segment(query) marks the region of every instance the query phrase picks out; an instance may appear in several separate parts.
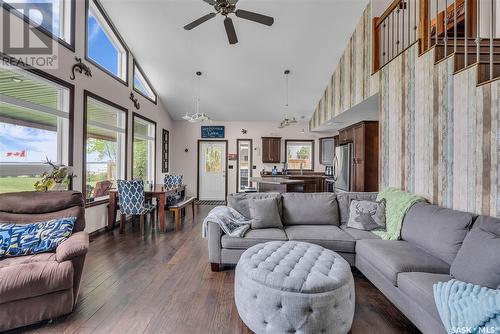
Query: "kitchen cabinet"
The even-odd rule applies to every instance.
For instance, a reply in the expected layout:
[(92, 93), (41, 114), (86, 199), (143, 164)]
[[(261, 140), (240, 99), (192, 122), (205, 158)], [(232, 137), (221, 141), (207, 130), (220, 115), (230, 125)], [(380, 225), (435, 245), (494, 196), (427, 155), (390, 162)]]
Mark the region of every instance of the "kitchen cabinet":
[(355, 192), (367, 192), (378, 191), (379, 157), (379, 127), (378, 122), (374, 121), (362, 122), (354, 125), (346, 129), (339, 131), (339, 141), (341, 145), (349, 143), (353, 143), (353, 148), (351, 166), (351, 190)]
[(334, 137), (325, 137), (319, 139), (320, 149), (320, 164), (325, 165), (333, 165), (334, 154), (335, 148), (335, 141)]
[(262, 163), (281, 163), (281, 137), (262, 137)]
[(340, 145), (346, 144), (352, 142), (353, 140), (353, 129), (354, 128), (350, 127), (339, 131), (339, 141)]
[(324, 177), (322, 176), (318, 176), (308, 175), (304, 176), (296, 175), (291, 175), (286, 177), (289, 179), (294, 180), (300, 180), (304, 181), (303, 192), (306, 193), (313, 193), (324, 192)]

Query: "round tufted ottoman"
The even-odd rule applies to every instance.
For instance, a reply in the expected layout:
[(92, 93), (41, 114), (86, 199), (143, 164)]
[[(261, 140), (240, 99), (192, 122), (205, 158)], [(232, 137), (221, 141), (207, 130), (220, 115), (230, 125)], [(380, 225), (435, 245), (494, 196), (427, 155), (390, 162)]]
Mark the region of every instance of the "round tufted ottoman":
[(235, 280), (235, 301), (241, 319), (255, 333), (348, 333), (352, 324), (355, 305), (354, 282), (349, 263), (336, 253), (320, 246), (307, 243), (290, 241), (286, 242), (274, 241), (253, 246), (243, 253), (236, 267)]

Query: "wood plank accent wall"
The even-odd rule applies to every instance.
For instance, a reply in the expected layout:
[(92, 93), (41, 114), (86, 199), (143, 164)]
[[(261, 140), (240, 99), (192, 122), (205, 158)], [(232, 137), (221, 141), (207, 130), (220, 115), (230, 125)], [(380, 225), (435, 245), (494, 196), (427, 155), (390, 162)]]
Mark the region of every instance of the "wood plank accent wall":
[(393, 186), (423, 195), (432, 203), (456, 209), (495, 216), (500, 216), (500, 188), (499, 184), (500, 168), (500, 120), (498, 116), (500, 109), (500, 81), (476, 87), (476, 69), (472, 68), (455, 75), (453, 73), (453, 57), (434, 65), (434, 50), (418, 57), (418, 49), (415, 45), (380, 71), (380, 107), (381, 161), (380, 175), (381, 187)]
[(340, 59), (336, 68), (329, 81), (322, 97), (318, 103), (309, 124), (311, 131), (329, 121), (334, 117), (360, 103), (378, 92), (378, 74), (372, 76), (372, 65), (371, 48), (372, 40), (371, 33), (372, 29), (371, 10), (371, 5), (368, 5), (356, 27), (354, 34), (352, 35), (344, 52)]

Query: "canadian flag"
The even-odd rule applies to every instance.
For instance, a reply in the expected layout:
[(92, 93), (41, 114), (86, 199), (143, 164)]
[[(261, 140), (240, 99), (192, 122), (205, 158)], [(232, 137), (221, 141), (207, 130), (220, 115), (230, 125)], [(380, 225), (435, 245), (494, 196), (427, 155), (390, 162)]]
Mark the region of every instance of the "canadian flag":
[(6, 152), (6, 157), (18, 157), (22, 158), (26, 157), (26, 151), (24, 150), (20, 151), (14, 152)]

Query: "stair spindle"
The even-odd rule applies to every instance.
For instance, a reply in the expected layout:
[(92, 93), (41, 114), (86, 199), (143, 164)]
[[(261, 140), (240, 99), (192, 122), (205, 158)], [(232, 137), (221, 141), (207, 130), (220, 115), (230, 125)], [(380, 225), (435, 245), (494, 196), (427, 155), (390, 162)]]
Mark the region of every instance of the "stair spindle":
[(481, 1), (477, 0), (477, 7), (476, 12), (477, 10), (476, 35), (476, 41), (475, 39), (476, 45), (476, 63), (479, 63), (480, 59), (481, 61), (480, 54), (481, 42), (481, 38), (480, 31), (481, 33), (480, 19), (481, 5)]
[(439, 23), (438, 19), (439, 13), (439, 0), (434, 0), (436, 1), (435, 14), (435, 34), (435, 43), (436, 47), (438, 43), (438, 39)]
[(445, 52), (444, 54), (446, 58), (448, 55), (448, 15), (448, 0), (445, 0), (444, 22), (444, 43)]
[(464, 23), (465, 27), (464, 49), (465, 53), (464, 55), (465, 67), (469, 66), (468, 65), (468, 40), (469, 36), (468, 31), (469, 27), (468, 26), (469, 19), (468, 12), (468, 0), (465, 0), (464, 5), (465, 6), (464, 9), (465, 13), (464, 16), (465, 18)]
[(496, 0), (491, 0), (490, 22), (490, 56), (489, 54), (490, 62), (490, 71), (489, 76), (490, 80), (493, 80), (493, 73), (494, 75), (493, 66), (493, 46), (494, 28), (495, 22), (494, 17), (495, 5), (494, 1)]
[(454, 53), (458, 52), (457, 51), (457, 0), (454, 0)]

